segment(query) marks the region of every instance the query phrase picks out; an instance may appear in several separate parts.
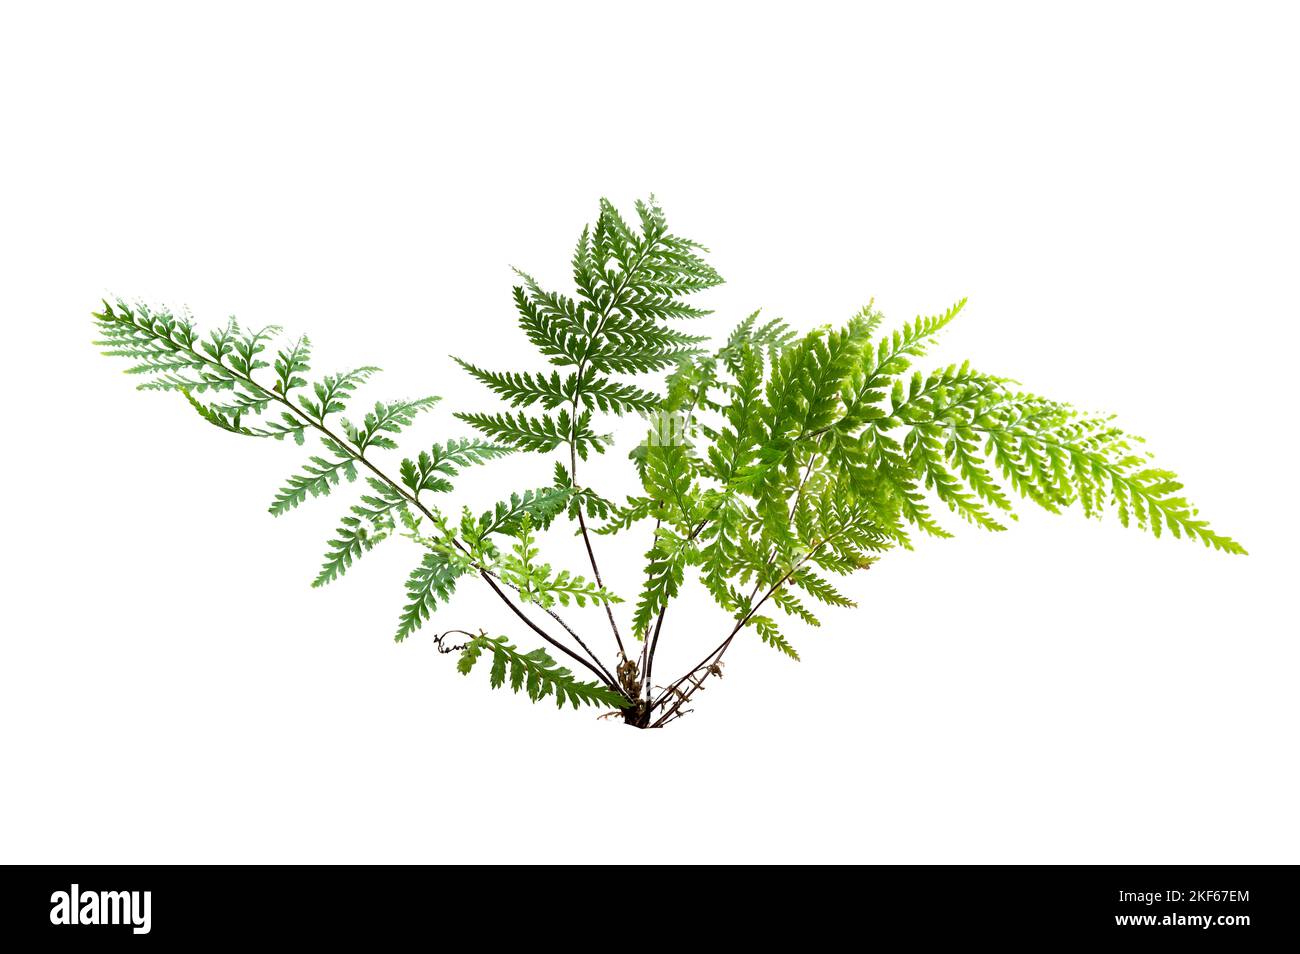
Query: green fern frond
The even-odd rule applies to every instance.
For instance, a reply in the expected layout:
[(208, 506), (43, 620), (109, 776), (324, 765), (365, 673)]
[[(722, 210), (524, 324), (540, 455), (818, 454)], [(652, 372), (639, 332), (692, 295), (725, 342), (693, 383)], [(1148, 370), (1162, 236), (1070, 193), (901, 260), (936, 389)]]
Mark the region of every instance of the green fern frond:
[(566, 702), (576, 709), (583, 705), (600, 706), (616, 709), (627, 707), (628, 699), (620, 693), (597, 683), (580, 681), (566, 668), (560, 667), (543, 648), (522, 653), (504, 637), (491, 637), (484, 635), (470, 639), (462, 650), (457, 666), (459, 672), (467, 676), (485, 651), (491, 654), (490, 686), (499, 689), (508, 682), (513, 693), (524, 691), (533, 703), (539, 702), (548, 697), (554, 697), (558, 708), (563, 708)]
[(687, 296), (720, 283), (722, 278), (699, 256), (702, 246), (669, 233), (661, 208), (652, 200), (636, 205), (640, 232), (628, 224), (610, 202), (602, 199), (597, 223), (583, 230), (572, 261), (577, 298), (547, 290), (529, 273), (515, 269), (524, 283), (513, 290), (523, 332), (551, 364), (577, 369), (568, 376), (489, 371), (457, 358), (466, 371), (517, 408), (538, 404), (545, 410), (561, 409), (556, 416), (469, 413), (458, 416), (492, 438), (525, 451), (546, 453), (567, 444), (573, 457), (585, 459), (591, 451), (602, 451), (607, 441), (590, 426), (592, 410), (615, 414), (650, 413), (658, 404), (657, 396), (633, 384), (615, 380), (613, 375), (660, 371), (701, 352), (705, 336), (687, 334), (667, 327), (670, 320), (701, 317), (709, 313), (684, 301)]

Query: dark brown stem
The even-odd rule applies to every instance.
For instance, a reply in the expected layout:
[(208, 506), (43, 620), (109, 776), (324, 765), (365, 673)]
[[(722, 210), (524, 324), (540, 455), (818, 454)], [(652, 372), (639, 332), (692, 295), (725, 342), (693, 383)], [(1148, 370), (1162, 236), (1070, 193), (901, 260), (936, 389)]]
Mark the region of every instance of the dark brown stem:
[(643, 678), (646, 689), (647, 700), (653, 695), (653, 689), (652, 676), (654, 656), (656, 651), (667, 607), (665, 606), (660, 611), (657, 618), (652, 640), (647, 639), (648, 651), (645, 656), (645, 668)]
[[(552, 608), (542, 607), (544, 611), (561, 626), (601, 669), (613, 684), (617, 682), (604, 664), (570, 625), (557, 613)], [(521, 592), (518, 586), (503, 579), (489, 569), (470, 559), (476, 571), (488, 573), (496, 582), (504, 584), (517, 592)], [(469, 551), (458, 541), (452, 539), (451, 543), (465, 556), (470, 557)]]
[[(581, 508), (581, 502), (579, 502), (578, 517), (581, 533), (589, 559), (597, 586), (604, 589), (603, 579), (599, 570), (589, 534)], [(626, 653), (616, 621), (610, 604), (605, 602), (604, 607), (621, 656), (626, 660)]]
[[(648, 633), (640, 634), (642, 645), (640, 659), (640, 671), (643, 677), (643, 685), (647, 704), (653, 697), (653, 686), (650, 680), (645, 677), (645, 673), (652, 668), (652, 660), (650, 655), (651, 641)], [(656, 521), (652, 537), (652, 546), (658, 538), (659, 530), (662, 524), (662, 515)], [(655, 501), (656, 510), (663, 505), (663, 501)], [(656, 641), (657, 643), (658, 622), (656, 626)], [(658, 621), (662, 621), (662, 610)]]
[(551, 637), (523, 613), (515, 604), (497, 585), (486, 569), (480, 568), (479, 573), (481, 577), (506, 604), (512, 612), (540, 637), (563, 652), (594, 673), (603, 682), (616, 691), (622, 691), (615, 681), (603, 671), (603, 666), (599, 669), (568, 647)]

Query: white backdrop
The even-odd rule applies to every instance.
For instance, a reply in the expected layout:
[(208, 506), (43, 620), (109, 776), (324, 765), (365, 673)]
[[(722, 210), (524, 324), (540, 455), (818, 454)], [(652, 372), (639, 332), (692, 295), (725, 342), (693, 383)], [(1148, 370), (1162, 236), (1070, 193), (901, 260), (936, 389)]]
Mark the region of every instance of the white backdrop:
[[(1295, 22), (1284, 4), (898, 5), (657, 4), (300, 5), (10, 5), (0, 19), (6, 447), (3, 642), (0, 649), (0, 860), (33, 862), (464, 861), (1297, 862), (1295, 516), (1284, 500), (1298, 463), (1290, 429), (1298, 241)], [(423, 635), (399, 647), (389, 639), (413, 550), (397, 540), (322, 592), (307, 587), (345, 498), (315, 501), (276, 521), (265, 505), (305, 452), (226, 435), (200, 422), (177, 396), (142, 394), (91, 346), (90, 309), (114, 295), (311, 332), (322, 370), (375, 362), (386, 369), (365, 396), (444, 395), (405, 446), (467, 432), (449, 411), (497, 406), (447, 355), (501, 367), (537, 364), (510, 307), (511, 263), (564, 287), (571, 245), (602, 194), (625, 206), (653, 190), (678, 232), (705, 241), (728, 284), (707, 295), (720, 330), (759, 305), (802, 328), (845, 319), (870, 297), (895, 321), (971, 299), (935, 356), (1015, 376), (1033, 390), (1115, 412), (1185, 479), (1205, 514), (1252, 550), (1244, 559), (1102, 523), (1029, 512), (1005, 535), (971, 530), (891, 556), (849, 585), (863, 607), (829, 614), (821, 631), (791, 627), (801, 664), (747, 640), (689, 717), (663, 732), (642, 732), (487, 689), (486, 672), (462, 679)], [(700, 602), (669, 614), (660, 666), (678, 670), (716, 642), (719, 620)], [(550, 462), (532, 456), (478, 470), (462, 499), (476, 505), (549, 479)], [(469, 584), (437, 623), (502, 631), (532, 645), (498, 606)], [(645, 535), (602, 542), (614, 588), (634, 589)], [(600, 469), (625, 481), (621, 450)], [(579, 616), (603, 639), (599, 614)]]

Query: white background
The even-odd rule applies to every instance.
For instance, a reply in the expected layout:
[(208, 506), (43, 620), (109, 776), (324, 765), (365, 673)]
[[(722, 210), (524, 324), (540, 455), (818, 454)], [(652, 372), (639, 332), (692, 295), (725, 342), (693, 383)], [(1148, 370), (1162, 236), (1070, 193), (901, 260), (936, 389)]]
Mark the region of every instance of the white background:
[[(1298, 852), (1293, 430), (1297, 181), (1295, 22), (1284, 4), (928, 5), (550, 4), (462, 5), (9, 5), (0, 23), (5, 454), (4, 617), (0, 669), (0, 861), (42, 862), (426, 861), (1297, 862)], [(645, 732), (488, 690), (486, 672), (463, 679), (423, 634), (400, 646), (389, 639), (414, 549), (396, 540), (322, 592), (307, 587), (346, 496), (313, 502), (277, 521), (264, 508), (305, 451), (228, 436), (200, 422), (176, 395), (142, 394), (91, 346), (90, 309), (114, 295), (312, 333), (322, 371), (375, 362), (387, 369), (364, 396), (445, 395), (404, 446), (467, 432), (449, 413), (496, 404), (447, 359), (450, 352), (496, 367), (537, 365), (512, 315), (510, 263), (566, 288), (568, 252), (602, 194), (625, 206), (653, 190), (677, 231), (705, 242), (729, 284), (707, 295), (719, 331), (759, 305), (803, 328), (845, 319), (871, 296), (896, 321), (971, 299), (933, 359), (964, 359), (1085, 407), (1116, 410), (1186, 482), (1205, 514), (1252, 550), (1244, 559), (1094, 521), (1029, 512), (1005, 535), (970, 530), (890, 557), (848, 585), (863, 607), (828, 613), (821, 631), (791, 626), (801, 664), (747, 640), (690, 715), (665, 732)], [(722, 620), (700, 601), (669, 613), (660, 666), (677, 671), (717, 641)], [(473, 473), (456, 505), (549, 481), (549, 461), (523, 456)], [(527, 636), (469, 580), (439, 623)], [(600, 541), (615, 589), (634, 590), (645, 534)], [(600, 464), (610, 493), (632, 490), (621, 451)], [(563, 563), (583, 569), (568, 537), (555, 537)], [(599, 614), (576, 614), (605, 649)]]

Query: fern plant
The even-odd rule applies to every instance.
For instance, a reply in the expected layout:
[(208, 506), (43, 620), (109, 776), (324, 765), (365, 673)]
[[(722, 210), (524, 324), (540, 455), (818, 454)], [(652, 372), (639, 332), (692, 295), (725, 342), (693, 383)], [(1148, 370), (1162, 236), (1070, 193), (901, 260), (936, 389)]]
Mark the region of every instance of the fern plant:
[[(842, 325), (799, 333), (782, 321), (746, 317), (717, 345), (693, 331), (708, 313), (693, 296), (722, 282), (699, 244), (671, 233), (655, 201), (637, 203), (635, 225), (604, 200), (594, 223), (582, 232), (572, 258), (573, 293), (556, 293), (522, 270), (512, 294), (522, 330), (550, 367), (543, 371), (493, 370), (456, 358), (467, 373), (508, 404), (508, 409), (455, 413), (474, 432), (399, 455), (397, 438), (439, 398), (381, 401), (358, 413), (351, 406), (375, 367), (313, 377), (311, 342), (305, 337), (282, 341), (279, 328), (244, 329), (234, 320), (205, 335), (187, 318), (117, 301), (94, 314), (104, 353), (128, 359), (144, 390), (179, 391), (204, 420), (232, 434), (316, 447), (271, 500), (274, 515), (357, 486), (312, 585), (330, 585), (385, 539), (406, 537), (418, 551), (396, 627), (397, 641), (413, 636), (471, 579), (509, 606), (520, 634), (447, 630), (434, 638), (440, 651), (458, 654), (461, 674), (489, 659), (490, 684), (558, 703), (605, 708), (637, 727), (663, 727), (689, 712), (737, 639), (752, 638), (798, 660), (786, 622), (820, 625), (812, 606), (853, 607), (831, 579), (867, 569), (889, 549), (909, 546), (913, 533), (948, 537), (936, 507), (985, 530), (1004, 530), (1017, 496), (1053, 512), (1076, 506), (1091, 517), (1111, 509), (1123, 524), (1195, 540), (1228, 554), (1246, 551), (1197, 515), (1173, 472), (1153, 465), (1138, 439), (1104, 416), (1088, 415), (962, 363), (920, 372), (914, 365), (965, 303), (883, 332), (881, 314), (870, 304)], [(693, 667), (659, 681), (654, 667), (659, 646), (675, 637), (664, 621), (689, 577), (702, 585), (731, 620)], [(517, 452), (552, 457), (541, 480), (480, 513), (443, 505), (461, 473)], [(636, 492), (619, 497), (582, 481), (583, 463), (611, 446), (600, 422), (611, 415), (644, 417), (646, 436), (630, 454)], [(647, 545), (641, 589), (625, 603), (603, 583), (597, 544), (634, 534), (636, 551)], [(543, 561), (540, 535), (559, 521), (572, 527), (588, 557), (580, 572)], [(602, 635), (582, 633), (565, 617), (589, 604), (600, 608)], [(515, 647), (519, 635), (539, 642), (532, 650)]]

